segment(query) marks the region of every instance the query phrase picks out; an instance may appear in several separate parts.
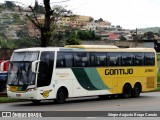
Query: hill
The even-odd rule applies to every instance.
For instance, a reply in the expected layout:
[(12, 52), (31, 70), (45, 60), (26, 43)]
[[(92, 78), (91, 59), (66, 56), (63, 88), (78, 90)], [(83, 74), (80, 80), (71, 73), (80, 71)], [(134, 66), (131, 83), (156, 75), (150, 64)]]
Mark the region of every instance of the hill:
[(151, 27), (147, 28), (141, 28), (137, 30), (140, 31), (144, 33), (147, 32), (160, 33), (160, 27)]

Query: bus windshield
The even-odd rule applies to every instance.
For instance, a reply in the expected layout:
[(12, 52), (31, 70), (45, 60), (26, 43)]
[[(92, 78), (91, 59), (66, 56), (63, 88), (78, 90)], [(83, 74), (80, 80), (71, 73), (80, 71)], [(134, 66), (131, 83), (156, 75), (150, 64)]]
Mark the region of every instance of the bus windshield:
[(10, 62), (10, 66), (8, 72), (8, 80), (7, 84), (10, 85), (35, 85), (35, 80), (36, 74), (31, 71), (31, 66), (32, 62), (38, 59), (38, 57), (39, 53), (37, 52), (16, 52), (18, 53), (14, 53)]

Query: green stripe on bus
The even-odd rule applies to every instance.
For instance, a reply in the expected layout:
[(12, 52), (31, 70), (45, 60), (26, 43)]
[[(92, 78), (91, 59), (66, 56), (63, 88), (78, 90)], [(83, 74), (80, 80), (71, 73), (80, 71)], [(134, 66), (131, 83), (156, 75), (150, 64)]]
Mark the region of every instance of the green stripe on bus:
[(86, 68), (84, 69), (88, 76), (92, 84), (98, 89), (103, 90), (108, 89), (110, 88), (106, 86), (102, 80), (99, 74), (100, 73), (98, 73), (96, 68)]
[(84, 89), (89, 90), (98, 90), (92, 83), (89, 78), (87, 74), (84, 69), (85, 68), (72, 68), (72, 70), (77, 79), (79, 83)]

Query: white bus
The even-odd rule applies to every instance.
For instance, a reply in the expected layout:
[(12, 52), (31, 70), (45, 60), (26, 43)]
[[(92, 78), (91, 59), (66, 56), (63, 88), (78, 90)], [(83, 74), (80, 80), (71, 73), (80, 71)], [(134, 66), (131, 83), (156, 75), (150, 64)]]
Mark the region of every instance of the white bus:
[(67, 98), (75, 97), (90, 96), (94, 96), (96, 95), (103, 99), (107, 95), (120, 94), (127, 98), (132, 97), (138, 97), (141, 92), (150, 91), (155, 89), (157, 85), (157, 62), (156, 53), (154, 49), (150, 48), (119, 48), (115, 46), (99, 45), (69, 45), (71, 46), (59, 47), (33, 48), (19, 49), (14, 51), (11, 58), (8, 72), (7, 93), (9, 98), (26, 99), (30, 100), (34, 103), (38, 103), (42, 100), (54, 100), (58, 103), (64, 103)]

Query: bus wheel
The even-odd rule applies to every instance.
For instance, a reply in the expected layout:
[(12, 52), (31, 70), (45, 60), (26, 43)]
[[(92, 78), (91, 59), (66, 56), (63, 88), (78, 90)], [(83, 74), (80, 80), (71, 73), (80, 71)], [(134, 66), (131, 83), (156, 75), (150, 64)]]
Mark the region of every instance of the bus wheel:
[(61, 104), (65, 102), (67, 97), (67, 91), (64, 89), (59, 89), (57, 93), (57, 97), (55, 101), (56, 103)]
[(40, 100), (32, 100), (32, 103), (34, 104), (38, 104), (42, 101)]
[(139, 84), (135, 84), (133, 89), (132, 92), (132, 97), (136, 98), (137, 96), (138, 98), (141, 92), (141, 85)]
[(123, 96), (124, 98), (128, 98), (131, 97), (132, 92), (131, 85), (129, 84), (125, 84), (123, 88)]

